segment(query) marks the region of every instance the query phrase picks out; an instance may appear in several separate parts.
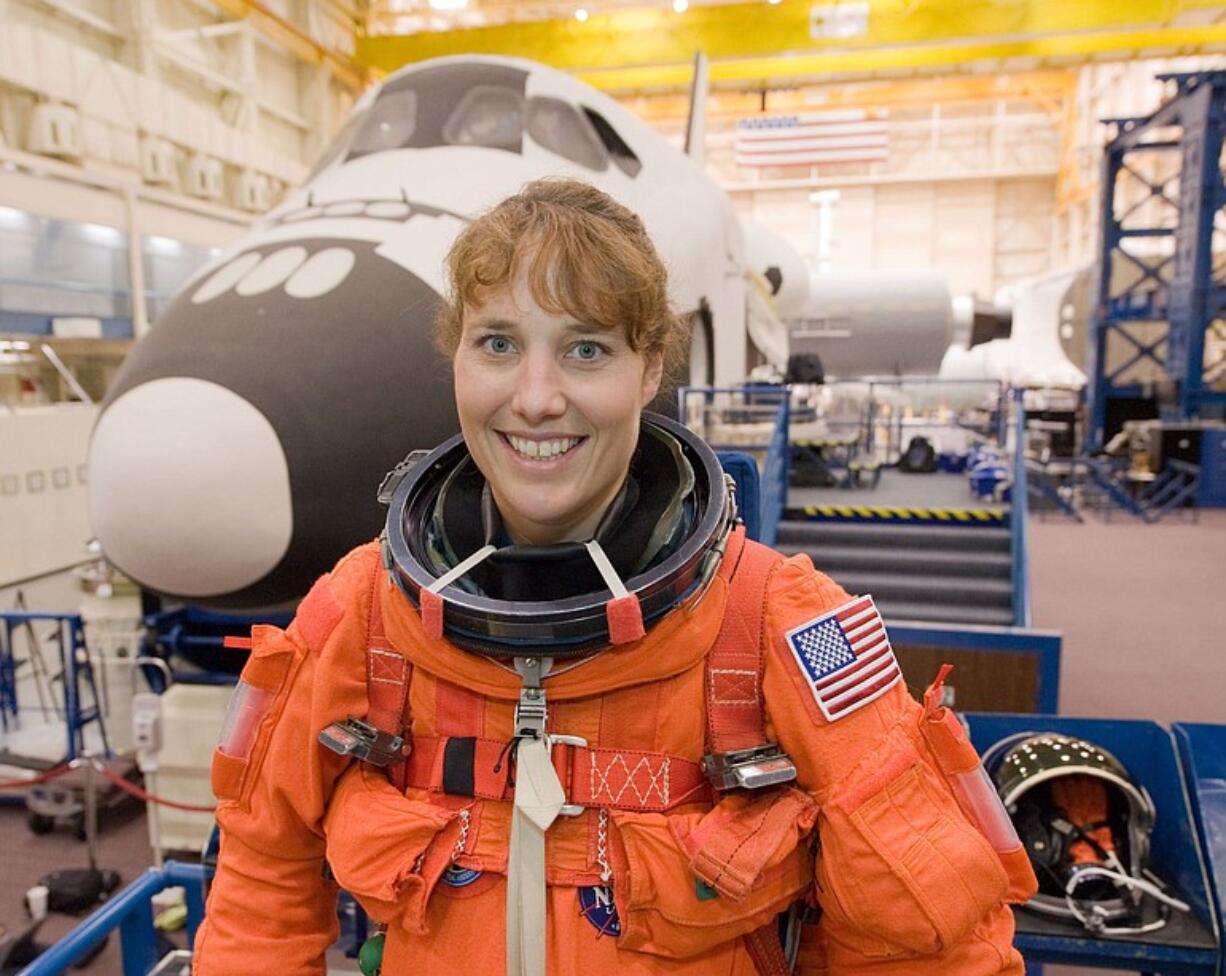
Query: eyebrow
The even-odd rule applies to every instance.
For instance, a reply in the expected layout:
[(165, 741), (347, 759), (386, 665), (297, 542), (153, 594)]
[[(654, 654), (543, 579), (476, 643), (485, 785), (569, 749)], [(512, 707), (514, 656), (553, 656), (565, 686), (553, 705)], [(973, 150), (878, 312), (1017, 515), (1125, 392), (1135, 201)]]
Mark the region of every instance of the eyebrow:
[[(502, 318), (478, 319), (467, 324), (469, 328), (474, 329), (518, 332), (520, 328), (516, 322)], [(616, 330), (589, 323), (574, 322), (565, 326), (563, 332), (572, 335), (606, 335), (615, 334)]]

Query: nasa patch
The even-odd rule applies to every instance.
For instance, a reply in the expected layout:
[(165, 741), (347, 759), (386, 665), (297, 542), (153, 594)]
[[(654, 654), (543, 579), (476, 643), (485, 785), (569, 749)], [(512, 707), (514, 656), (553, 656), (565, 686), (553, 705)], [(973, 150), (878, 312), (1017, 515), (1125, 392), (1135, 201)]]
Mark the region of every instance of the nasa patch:
[(468, 868), (463, 868), (451, 863), (439, 879), (442, 883), (454, 888), (463, 888), (469, 886), (481, 877), (484, 872)]
[(620, 936), (621, 932), (620, 923), (611, 887), (602, 885), (578, 888), (578, 896), (581, 913), (597, 930), (600, 935)]

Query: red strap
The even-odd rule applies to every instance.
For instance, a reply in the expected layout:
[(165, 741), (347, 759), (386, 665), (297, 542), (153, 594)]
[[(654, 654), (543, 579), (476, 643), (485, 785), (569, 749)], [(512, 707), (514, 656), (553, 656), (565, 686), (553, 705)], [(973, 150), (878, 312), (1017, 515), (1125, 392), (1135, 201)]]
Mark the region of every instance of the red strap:
[(441, 640), (444, 632), (444, 601), (441, 595), (423, 587), (419, 592), (420, 615), (424, 632), (431, 638), (435, 640)]
[(717, 755), (763, 745), (767, 742), (765, 730), (765, 706), (762, 694), (762, 679), (765, 665), (762, 640), (767, 585), (770, 575), (784, 558), (772, 549), (745, 538), (743, 527), (738, 527), (731, 536), (721, 572), (729, 582), (728, 602), (717, 638), (707, 656), (705, 688), (707, 717), (708, 752)]
[(923, 698), (924, 711), (923, 716), (925, 720), (931, 719), (942, 706), (944, 684), (949, 674), (954, 670), (954, 666), (948, 663), (944, 663), (933, 681), (925, 692)]
[[(708, 783), (700, 764), (665, 753), (585, 747), (556, 742), (551, 757), (569, 804), (642, 812), (663, 812), (678, 806), (709, 798)], [(477, 738), (415, 737), (407, 766), (407, 786), (445, 794), (448, 742), (465, 757), (466, 764), (471, 756), (471, 795), (485, 799), (510, 800), (515, 794), (509, 779), (511, 759), (507, 741)], [(467, 777), (470, 769), (458, 771)]]
[(793, 970), (788, 964), (780, 940), (777, 922), (773, 919), (763, 927), (745, 936), (745, 947), (753, 962), (759, 976), (789, 976)]
[[(372, 578), (366, 653), (368, 709), (366, 721), (381, 731), (402, 735), (409, 726), (408, 694), (411, 672), (411, 663), (393, 648), (387, 637), (382, 614), (382, 585), (385, 575), (377, 564)], [(405, 763), (397, 763), (389, 769), (390, 779), (400, 789), (404, 789)]]
[(227, 649), (247, 650), (251, 650), (253, 646), (252, 638), (227, 635), (223, 637), (223, 647)]
[(607, 624), (611, 643), (615, 645), (622, 645), (642, 639), (645, 635), (645, 630), (640, 603), (637, 595), (630, 593), (625, 596), (608, 601), (605, 606)]

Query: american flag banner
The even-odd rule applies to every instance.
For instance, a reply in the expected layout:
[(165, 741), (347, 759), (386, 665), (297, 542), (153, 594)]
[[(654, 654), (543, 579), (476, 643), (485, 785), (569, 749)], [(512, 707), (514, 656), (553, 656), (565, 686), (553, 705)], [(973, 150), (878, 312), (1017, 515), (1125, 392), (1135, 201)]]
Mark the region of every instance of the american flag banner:
[(871, 597), (866, 595), (843, 605), (789, 631), (786, 636), (788, 644), (807, 680), (819, 708), (828, 721), (835, 721), (868, 704), (885, 693), (903, 678), (880, 616)]
[(885, 159), (888, 152), (888, 136), (885, 117), (860, 110), (845, 110), (741, 120), (737, 126), (734, 148), (735, 162), (741, 167), (802, 166), (829, 162), (870, 161)]

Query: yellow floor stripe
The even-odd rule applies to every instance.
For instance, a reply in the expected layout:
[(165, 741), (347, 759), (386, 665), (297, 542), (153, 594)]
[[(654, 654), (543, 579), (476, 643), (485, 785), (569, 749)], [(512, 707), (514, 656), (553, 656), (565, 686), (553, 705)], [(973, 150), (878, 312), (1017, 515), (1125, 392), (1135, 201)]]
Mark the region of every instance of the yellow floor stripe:
[(964, 509), (888, 506), (841, 505), (822, 504), (802, 506), (801, 510), (808, 517), (877, 519), (884, 520), (913, 520), (911, 519), (986, 523), (991, 522), (1003, 522), (1006, 518), (1006, 511), (991, 509)]

